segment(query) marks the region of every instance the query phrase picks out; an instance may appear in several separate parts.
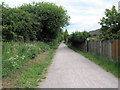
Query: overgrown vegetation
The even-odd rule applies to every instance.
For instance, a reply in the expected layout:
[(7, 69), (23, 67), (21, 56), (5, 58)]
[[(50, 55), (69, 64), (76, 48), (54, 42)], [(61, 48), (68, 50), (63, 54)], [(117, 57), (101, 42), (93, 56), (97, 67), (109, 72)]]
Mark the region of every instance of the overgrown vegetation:
[(36, 88), (34, 87), (38, 86), (38, 82), (41, 82), (43, 78), (44, 79), (46, 78), (45, 75), (47, 72), (47, 68), (50, 64), (53, 56), (54, 54), (55, 49), (51, 49), (49, 50), (48, 51), (43, 53), (43, 54), (38, 55), (36, 58), (31, 60), (22, 67), (22, 68), (15, 70), (15, 72), (11, 73), (8, 77), (3, 79), (3, 88), (19, 88), (17, 87), (22, 88)]
[(2, 67), (3, 71), (2, 76), (5, 77), (13, 71), (20, 68), (21, 67), (31, 59), (36, 57), (36, 55), (40, 54), (50, 49), (55, 49), (64, 38), (64, 33), (62, 28), (68, 25), (69, 25), (69, 21), (70, 17), (67, 14), (67, 10), (64, 10), (62, 6), (57, 6), (56, 4), (47, 2), (38, 2), (40, 3), (25, 4), (21, 6), (15, 8), (11, 8), (7, 5), (3, 3), (0, 5), (2, 8), (2, 23), (1, 22), (0, 24), (2, 24), (2, 41), (3, 41), (2, 48), (3, 48), (2, 53)]
[(118, 68), (120, 68), (120, 66), (117, 64), (119, 63), (111, 60), (110, 60), (107, 58), (102, 57), (97, 55), (93, 53), (91, 53), (83, 52), (77, 49), (69, 44), (68, 43), (68, 47), (72, 49), (78, 53), (86, 57), (87, 58), (100, 66), (108, 72), (112, 73), (112, 74), (118, 78), (120, 78), (120, 74), (119, 73)]
[(48, 44), (41, 42), (32, 42), (28, 43), (20, 42), (4, 42), (2, 46), (2, 67), (3, 65), (2, 71), (2, 75), (3, 77), (7, 76), (11, 72), (16, 69), (18, 69), (26, 63), (31, 59), (36, 57), (37, 55), (42, 53), (50, 49), (50, 46)]
[(102, 18), (100, 22), (99, 22), (102, 27), (101, 26), (100, 32), (103, 34), (100, 35), (100, 39), (110, 40), (113, 39), (120, 39), (120, 13), (118, 13), (114, 5), (111, 10), (107, 9), (106, 9), (105, 13), (105, 17)]

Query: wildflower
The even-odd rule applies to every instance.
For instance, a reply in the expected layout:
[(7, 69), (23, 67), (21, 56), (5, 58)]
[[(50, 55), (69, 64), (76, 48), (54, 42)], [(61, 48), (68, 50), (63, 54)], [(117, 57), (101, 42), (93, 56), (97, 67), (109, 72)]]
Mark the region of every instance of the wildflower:
[(18, 58), (18, 55), (16, 55), (16, 58)]
[(24, 56), (20, 57), (23, 59), (26, 57)]
[(9, 60), (10, 61), (14, 59), (14, 57), (10, 57)]

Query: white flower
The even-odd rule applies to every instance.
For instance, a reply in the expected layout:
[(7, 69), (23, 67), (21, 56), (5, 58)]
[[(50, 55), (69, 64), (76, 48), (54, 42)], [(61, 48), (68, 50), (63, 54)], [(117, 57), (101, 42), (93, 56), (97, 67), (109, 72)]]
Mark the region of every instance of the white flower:
[(9, 60), (10, 61), (14, 59), (14, 57), (10, 57)]
[(24, 56), (20, 57), (23, 59), (26, 57)]
[(18, 58), (18, 55), (16, 55), (16, 58)]

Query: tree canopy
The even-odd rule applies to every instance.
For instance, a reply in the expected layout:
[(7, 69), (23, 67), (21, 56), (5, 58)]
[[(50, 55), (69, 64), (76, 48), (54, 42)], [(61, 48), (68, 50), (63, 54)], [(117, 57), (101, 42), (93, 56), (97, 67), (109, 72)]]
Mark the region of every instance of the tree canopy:
[(3, 10), (2, 8), (3, 25), (2, 23), (3, 29), (3, 39), (4, 41), (17, 40), (22, 40), (26, 41), (33, 40), (43, 41), (47, 42), (52, 41), (55, 39), (59, 39), (57, 38), (62, 36), (58, 34), (62, 34), (62, 28), (68, 25), (69, 25), (69, 21), (70, 17), (67, 14), (67, 10), (64, 10), (62, 6), (57, 6), (56, 4), (47, 2), (38, 2), (40, 3), (25, 4), (17, 8), (12, 8), (5, 6), (7, 5), (2, 4)]
[(103, 17), (99, 23), (100, 23), (101, 27), (100, 31), (102, 34), (100, 36), (101, 39), (106, 39), (104, 40), (113, 39), (119, 39), (120, 37), (120, 15), (117, 11), (114, 5), (111, 10), (107, 9), (106, 9), (105, 13), (105, 17)]
[(66, 29), (64, 33), (64, 39), (67, 44), (68, 40), (69, 35), (67, 29)]
[(73, 44), (79, 43), (83, 43), (86, 39), (87, 41), (87, 38), (92, 36), (92, 34), (88, 32), (84, 31), (85, 32), (76, 32), (72, 33), (69, 37), (69, 42), (71, 42)]

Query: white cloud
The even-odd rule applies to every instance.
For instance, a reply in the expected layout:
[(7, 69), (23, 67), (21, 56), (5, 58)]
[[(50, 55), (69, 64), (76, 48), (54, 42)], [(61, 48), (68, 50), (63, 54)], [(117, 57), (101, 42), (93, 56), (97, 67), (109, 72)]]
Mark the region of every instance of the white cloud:
[(5, 0), (3, 1), (11, 7), (19, 6), (25, 3), (30, 3), (30, 1), (28, 0)]
[(71, 18), (70, 23), (72, 24), (68, 27), (66, 28), (68, 28), (68, 32), (71, 33), (72, 31), (76, 31), (76, 30), (80, 31), (89, 30), (87, 31), (93, 30), (101, 27), (100, 26), (98, 23), (100, 20), (104, 15), (105, 9), (111, 9), (114, 4), (117, 8), (118, 2), (120, 0), (108, 0), (110, 1), (106, 0), (4, 0), (4, 2), (7, 2), (10, 6), (14, 7), (12, 6), (17, 6), (24, 3), (35, 2), (43, 2), (41, 1), (47, 2), (51, 2), (55, 3), (60, 6), (60, 5), (64, 7), (68, 12), (68, 16), (69, 14)]

